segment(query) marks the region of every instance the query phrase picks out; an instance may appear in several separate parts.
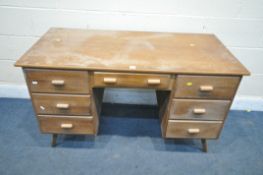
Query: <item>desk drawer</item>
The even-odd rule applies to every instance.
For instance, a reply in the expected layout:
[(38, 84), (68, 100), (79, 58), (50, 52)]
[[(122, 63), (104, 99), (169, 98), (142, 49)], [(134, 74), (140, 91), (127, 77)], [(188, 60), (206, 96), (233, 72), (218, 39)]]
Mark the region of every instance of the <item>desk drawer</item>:
[(39, 94), (33, 93), (32, 96), (33, 103), (37, 114), (49, 114), (70, 115), (89, 115), (91, 114), (90, 109), (90, 95), (77, 95), (47, 94)]
[(171, 80), (170, 75), (166, 75), (148, 74), (139, 74), (119, 73), (111, 73), (99, 72), (95, 72), (94, 75), (94, 86), (101, 87), (132, 87), (145, 88), (166, 89), (170, 89), (171, 85)]
[(207, 138), (214, 139), (218, 137), (222, 126), (223, 122), (219, 121), (198, 121), (180, 120), (169, 120), (168, 123), (166, 133), (166, 137), (169, 138)]
[(48, 133), (67, 134), (95, 134), (95, 127), (94, 120), (92, 116), (81, 116), (83, 117), (75, 116), (53, 116), (39, 115), (38, 117), (40, 129), (42, 133)]
[(172, 101), (169, 118), (171, 119), (175, 119), (196, 120), (224, 120), (225, 116), (226, 116), (229, 109), (230, 104), (230, 100), (207, 100), (187, 99), (173, 99)]
[(180, 75), (177, 77), (176, 86), (175, 97), (180, 98), (200, 98), (221, 99), (232, 99), (235, 93), (239, 83), (240, 79), (240, 77), (230, 76), (194, 76), (184, 75)]
[(89, 93), (88, 76), (88, 72), (86, 71), (77, 71), (59, 70), (29, 69), (25, 69), (26, 79), (27, 77), (27, 83), (31, 92), (39, 92), (60, 93)]

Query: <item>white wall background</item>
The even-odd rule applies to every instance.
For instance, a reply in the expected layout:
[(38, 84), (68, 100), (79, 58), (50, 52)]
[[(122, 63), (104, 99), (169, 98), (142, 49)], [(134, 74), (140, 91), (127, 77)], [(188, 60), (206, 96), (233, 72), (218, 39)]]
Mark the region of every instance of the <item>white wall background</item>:
[[(77, 28), (100, 29), (133, 30), (156, 31), (182, 32), (215, 33), (237, 58), (251, 71), (252, 75), (244, 78), (238, 93), (238, 98), (243, 100), (252, 99), (262, 100), (263, 94), (263, 0), (174, 0), (68, 0), (0, 0), (0, 96), (25, 97), (26, 95), (24, 78), (20, 69), (12, 66), (16, 60), (45, 32), (51, 27), (64, 27)], [(105, 100), (114, 102), (119, 100), (125, 102), (148, 103), (155, 103), (149, 91), (141, 100), (142, 91), (132, 90), (128, 98), (122, 98), (127, 91), (123, 90), (119, 91), (111, 90), (106, 93)], [(263, 105), (259, 107), (263, 109)]]

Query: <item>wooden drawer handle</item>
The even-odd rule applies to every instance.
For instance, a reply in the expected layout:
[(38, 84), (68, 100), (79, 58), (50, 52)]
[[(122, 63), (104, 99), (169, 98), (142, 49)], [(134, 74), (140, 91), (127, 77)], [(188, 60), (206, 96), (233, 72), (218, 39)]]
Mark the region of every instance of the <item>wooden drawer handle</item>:
[(105, 78), (103, 79), (104, 83), (108, 83), (113, 84), (117, 82), (117, 79), (115, 78)]
[(213, 89), (213, 86), (207, 85), (203, 85), (201, 86), (200, 87), (200, 91), (207, 92), (213, 91), (214, 87)]
[(52, 82), (51, 82), (53, 85), (60, 86), (64, 85), (65, 81), (64, 83), (64, 80), (52, 80)]
[(148, 79), (148, 81), (147, 81), (149, 85), (157, 85), (161, 83), (161, 80), (159, 79)]
[(194, 108), (193, 113), (196, 114), (205, 114), (206, 113), (206, 109), (202, 108)]
[(69, 123), (62, 123), (61, 126), (62, 129), (69, 129), (73, 128), (73, 124)]
[(64, 104), (59, 103), (55, 105), (57, 106), (56, 107), (60, 109), (68, 109), (69, 108), (69, 104)]
[(188, 128), (188, 133), (191, 134), (197, 134), (201, 131), (200, 130), (199, 128), (190, 128), (189, 130)]

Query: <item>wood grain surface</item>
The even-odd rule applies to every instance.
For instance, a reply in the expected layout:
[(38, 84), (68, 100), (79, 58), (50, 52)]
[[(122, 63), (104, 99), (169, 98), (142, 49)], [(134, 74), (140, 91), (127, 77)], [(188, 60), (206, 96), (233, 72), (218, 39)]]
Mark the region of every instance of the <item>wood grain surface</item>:
[(172, 101), (169, 118), (172, 119), (182, 119), (187, 120), (185, 119), (192, 120), (224, 120), (228, 112), (230, 105), (231, 101), (227, 100), (207, 100), (187, 99), (173, 99)]
[[(179, 98), (192, 98), (213, 99), (232, 99), (234, 96), (236, 91), (239, 84), (240, 78), (239, 76), (210, 76), (182, 75), (178, 75), (177, 79), (176, 80), (176, 88), (174, 97)], [(213, 87), (208, 89), (202, 90), (202, 87)]]
[[(95, 127), (94, 123), (93, 118), (92, 116), (65, 116), (47, 115), (40, 115), (38, 116), (39, 126), (42, 133), (47, 133), (66, 134), (95, 134)], [(70, 127), (63, 127), (65, 126), (72, 126)]]
[(150, 32), (113, 31), (85, 30), (77, 29), (51, 28), (37, 43), (16, 62), (16, 66), (26, 67), (49, 68), (76, 69), (101, 70), (112, 70), (138, 72), (182, 73), (189, 74), (215, 74), (248, 75), (249, 71), (238, 61), (216, 37), (215, 35), (209, 34), (164, 33)]
[(101, 72), (94, 72), (94, 78), (93, 76), (94, 82), (94, 87), (116, 87), (143, 88), (164, 89), (171, 89), (172, 85), (172, 80), (170, 75), (147, 74), (123, 73), (102, 72)]
[[(212, 139), (216, 139), (219, 135), (223, 122), (219, 121), (199, 121), (179, 120), (169, 120), (168, 122), (166, 134), (166, 138), (201, 138)], [(189, 131), (198, 131), (192, 133)]]
[[(70, 93), (85, 94), (89, 93), (90, 87), (89, 89), (88, 72), (86, 71), (76, 71), (62, 70), (40, 69), (24, 69), (25, 74), (28, 86), (31, 92), (39, 92), (60, 93)], [(56, 84), (56, 80), (58, 82), (64, 82)]]
[(33, 93), (32, 96), (32, 100), (37, 114), (47, 114), (68, 115), (91, 115), (90, 103), (91, 103), (90, 95), (80, 95), (60, 94), (45, 94)]

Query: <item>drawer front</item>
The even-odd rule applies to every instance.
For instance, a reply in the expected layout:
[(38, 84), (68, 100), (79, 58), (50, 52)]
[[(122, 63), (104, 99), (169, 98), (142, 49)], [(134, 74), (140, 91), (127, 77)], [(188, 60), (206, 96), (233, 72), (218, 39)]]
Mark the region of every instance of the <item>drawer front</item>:
[(70, 115), (89, 115), (91, 114), (90, 107), (90, 95), (77, 95), (47, 94), (39, 94), (33, 93), (32, 96), (33, 103), (37, 114), (49, 114)]
[(222, 99), (232, 99), (235, 93), (239, 83), (240, 79), (240, 77), (227, 76), (196, 76), (180, 75), (177, 77), (176, 86), (175, 97), (180, 98), (201, 98)]
[(86, 71), (79, 71), (57, 70), (53, 70), (31, 69), (25, 69), (26, 79), (27, 77), (27, 83), (31, 92), (39, 92), (60, 93), (89, 93), (88, 72)]
[(222, 126), (223, 122), (219, 121), (196, 121), (178, 120), (169, 120), (168, 123), (166, 133), (166, 137), (169, 138), (205, 138), (214, 139), (218, 137)]
[(230, 101), (226, 100), (206, 100), (186, 99), (173, 99), (172, 101), (169, 118), (171, 119), (175, 119), (196, 120), (224, 120), (225, 116), (226, 116), (230, 106)]
[(95, 72), (94, 75), (94, 86), (101, 87), (133, 87), (144, 88), (165, 89), (170, 89), (171, 85), (171, 80), (170, 75), (166, 75), (146, 74), (139, 74), (119, 73), (113, 73)]
[(94, 120), (92, 116), (81, 116), (83, 117), (75, 116), (47, 116), (39, 115), (38, 118), (40, 129), (42, 133), (49, 133), (68, 134), (95, 134), (95, 127)]

